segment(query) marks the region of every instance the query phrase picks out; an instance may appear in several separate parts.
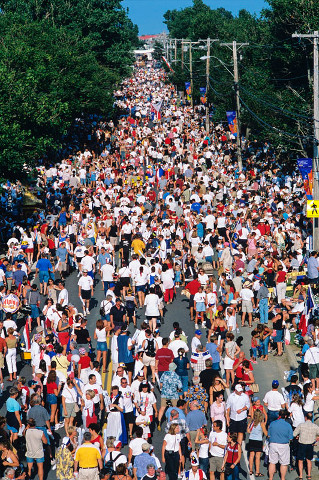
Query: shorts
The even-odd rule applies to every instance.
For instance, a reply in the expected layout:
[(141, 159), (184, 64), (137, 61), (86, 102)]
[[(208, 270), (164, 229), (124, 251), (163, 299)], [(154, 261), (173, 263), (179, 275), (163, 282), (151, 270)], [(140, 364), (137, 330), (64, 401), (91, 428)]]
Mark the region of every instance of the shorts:
[(58, 271), (63, 272), (65, 272), (67, 269), (67, 265), (66, 261), (59, 261), (58, 270)]
[(123, 287), (129, 287), (130, 285), (130, 278), (128, 277), (122, 277), (121, 279), (120, 277), (120, 282)]
[(308, 460), (312, 460), (314, 455), (314, 451), (313, 444), (305, 444), (299, 443), (298, 445), (297, 456), (297, 460), (303, 460), (307, 459)]
[(131, 372), (133, 373), (134, 371), (134, 367), (135, 365), (134, 361), (132, 362), (125, 363), (125, 369), (128, 371), (126, 372)]
[(144, 352), (143, 357), (143, 359), (142, 359), (144, 366), (148, 367), (149, 366), (154, 366), (155, 368), (155, 356), (153, 357), (151, 357), (147, 355)]
[(133, 411), (129, 412), (124, 413), (124, 419), (126, 424), (134, 424), (135, 422), (135, 416)]
[(26, 457), (27, 463), (34, 463), (35, 460), (36, 462), (37, 463), (44, 463), (44, 457), (38, 458), (34, 458)]
[(56, 405), (57, 403), (57, 396), (54, 394), (47, 394), (46, 397), (46, 401), (48, 405)]
[(40, 312), (38, 307), (36, 306), (38, 305), (31, 305), (31, 310), (30, 315), (32, 319), (35, 319), (39, 317), (40, 316)]
[(49, 272), (45, 271), (39, 271), (39, 282), (42, 283), (48, 283), (48, 281), (50, 277)]
[(141, 286), (136, 286), (136, 292), (141, 292), (145, 293), (146, 286), (144, 285), (139, 285)]
[(248, 447), (248, 451), (251, 452), (263, 452), (263, 441), (257, 440), (249, 440)]
[(98, 351), (105, 352), (107, 351), (107, 343), (105, 342), (97, 342), (97, 346), (96, 348)]
[(245, 313), (253, 313), (253, 308), (252, 303), (251, 301), (243, 300), (242, 303), (242, 312)]
[(67, 415), (64, 415), (64, 411), (63, 413), (63, 417), (68, 418), (72, 417), (75, 418), (76, 416), (76, 404), (74, 403), (65, 403), (66, 411), (67, 411)]
[(247, 418), (244, 419), (240, 421), (237, 421), (230, 419), (229, 431), (232, 433), (246, 433), (247, 429)]
[(196, 305), (196, 312), (204, 312), (206, 311), (206, 307), (205, 302), (197, 302)]
[(221, 473), (222, 469), (222, 465), (223, 463), (224, 457), (221, 457), (213, 456), (209, 458), (210, 471), (213, 472), (217, 472)]
[(193, 308), (194, 306), (194, 295), (190, 295), (189, 302), (189, 308)]
[(269, 450), (269, 462), (276, 465), (278, 462), (282, 465), (289, 465), (290, 463), (290, 448), (289, 444), (270, 443)]
[(166, 407), (167, 405), (167, 400), (171, 400), (169, 401), (171, 402), (173, 407), (176, 407), (177, 403), (178, 400), (176, 399), (168, 399), (164, 397), (161, 397), (161, 401), (160, 406), (162, 407)]
[(0, 369), (4, 368), (4, 357), (3, 353), (0, 353)]
[(83, 300), (90, 300), (91, 298), (91, 290), (85, 290), (81, 289), (81, 296)]
[(319, 364), (310, 364), (308, 365), (309, 371), (309, 377), (310, 379), (314, 379), (319, 378)]
[(70, 336), (68, 332), (59, 332), (58, 335), (59, 341), (63, 346), (68, 345), (68, 344), (70, 337)]

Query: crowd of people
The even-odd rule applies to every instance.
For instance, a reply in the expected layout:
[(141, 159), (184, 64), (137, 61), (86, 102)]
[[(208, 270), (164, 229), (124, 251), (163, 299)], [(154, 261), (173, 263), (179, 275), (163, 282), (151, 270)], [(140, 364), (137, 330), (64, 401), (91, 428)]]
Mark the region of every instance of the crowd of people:
[[(59, 480), (73, 479), (160, 480), (196, 480), (222, 478), (237, 480), (240, 474), (243, 448), (248, 448), (249, 473), (261, 478), (262, 454), (272, 480), (279, 462), (281, 479), (285, 479), (288, 466), (297, 470), (300, 480), (305, 465), (307, 480), (311, 478), (313, 447), (319, 437), (319, 427), (314, 423), (319, 397), (319, 326), (312, 308), (302, 340), (300, 379), (295, 371), (281, 392), (276, 378), (263, 399), (258, 396), (259, 389), (268, 389), (262, 378), (256, 378), (254, 366), (283, 355), (292, 336), (300, 331), (310, 287), (317, 288), (319, 272), (317, 253), (312, 251), (311, 229), (304, 213), (305, 198), (302, 177), (296, 172), (283, 172), (270, 145), (243, 141), (244, 171), (238, 169), (234, 139), (223, 124), (215, 124), (207, 134), (200, 111), (183, 104), (162, 70), (149, 65), (136, 70), (115, 92), (117, 106), (130, 113), (116, 120), (92, 125), (95, 143), (58, 163), (39, 168), (39, 183), (45, 191), (44, 206), (37, 212), (35, 224), (18, 222), (0, 259), (0, 377), (4, 415), (0, 419), (0, 473), (4, 479), (32, 478), (36, 474), (42, 480), (52, 468)], [(10, 313), (4, 307), (8, 294), (20, 300), (19, 310)], [(25, 361), (27, 352), (31, 355), (30, 365), (17, 364), (17, 353)], [(189, 318), (185, 317), (180, 298), (188, 299)], [(153, 441), (161, 437), (159, 455), (155, 456)], [(105, 377), (111, 376), (109, 392), (106, 388)], [(152, 106), (162, 104), (160, 113)]]

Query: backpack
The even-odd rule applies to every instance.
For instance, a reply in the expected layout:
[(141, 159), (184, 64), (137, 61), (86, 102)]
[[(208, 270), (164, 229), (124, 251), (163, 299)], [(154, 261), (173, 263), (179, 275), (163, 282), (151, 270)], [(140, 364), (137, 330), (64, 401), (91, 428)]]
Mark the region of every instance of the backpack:
[(105, 473), (110, 475), (110, 477), (115, 474), (115, 468), (114, 463), (122, 454), (120, 451), (117, 456), (113, 459), (112, 458), (112, 453), (114, 452), (110, 452), (110, 460), (107, 461), (103, 470), (105, 471)]
[(150, 357), (155, 357), (156, 350), (155, 349), (155, 340), (153, 339), (148, 339), (147, 342), (147, 346), (145, 352), (146, 355)]

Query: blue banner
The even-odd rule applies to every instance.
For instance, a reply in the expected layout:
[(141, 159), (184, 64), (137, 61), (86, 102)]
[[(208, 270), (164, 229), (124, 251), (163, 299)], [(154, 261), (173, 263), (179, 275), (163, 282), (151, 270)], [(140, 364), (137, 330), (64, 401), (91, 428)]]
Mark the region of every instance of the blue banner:
[(185, 82), (186, 97), (189, 102), (191, 101), (192, 94), (191, 87), (191, 83), (189, 82)]
[(207, 100), (206, 93), (206, 87), (200, 87), (200, 100), (203, 105), (205, 105)]
[(313, 198), (312, 194), (313, 190), (313, 180), (312, 159), (310, 158), (300, 158), (302, 159), (297, 159), (297, 164), (302, 177), (304, 182), (304, 186), (306, 195), (309, 200), (312, 200)]
[(236, 111), (227, 111), (226, 114), (229, 126), (229, 128), (231, 132), (236, 138), (237, 136), (237, 122)]

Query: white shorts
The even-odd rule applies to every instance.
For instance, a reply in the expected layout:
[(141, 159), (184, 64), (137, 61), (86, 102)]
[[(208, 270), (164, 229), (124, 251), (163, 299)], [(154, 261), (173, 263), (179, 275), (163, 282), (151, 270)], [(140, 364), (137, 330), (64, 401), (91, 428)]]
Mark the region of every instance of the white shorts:
[(270, 443), (269, 450), (269, 462), (276, 465), (278, 462), (282, 465), (289, 465), (290, 463), (290, 448), (289, 444)]

